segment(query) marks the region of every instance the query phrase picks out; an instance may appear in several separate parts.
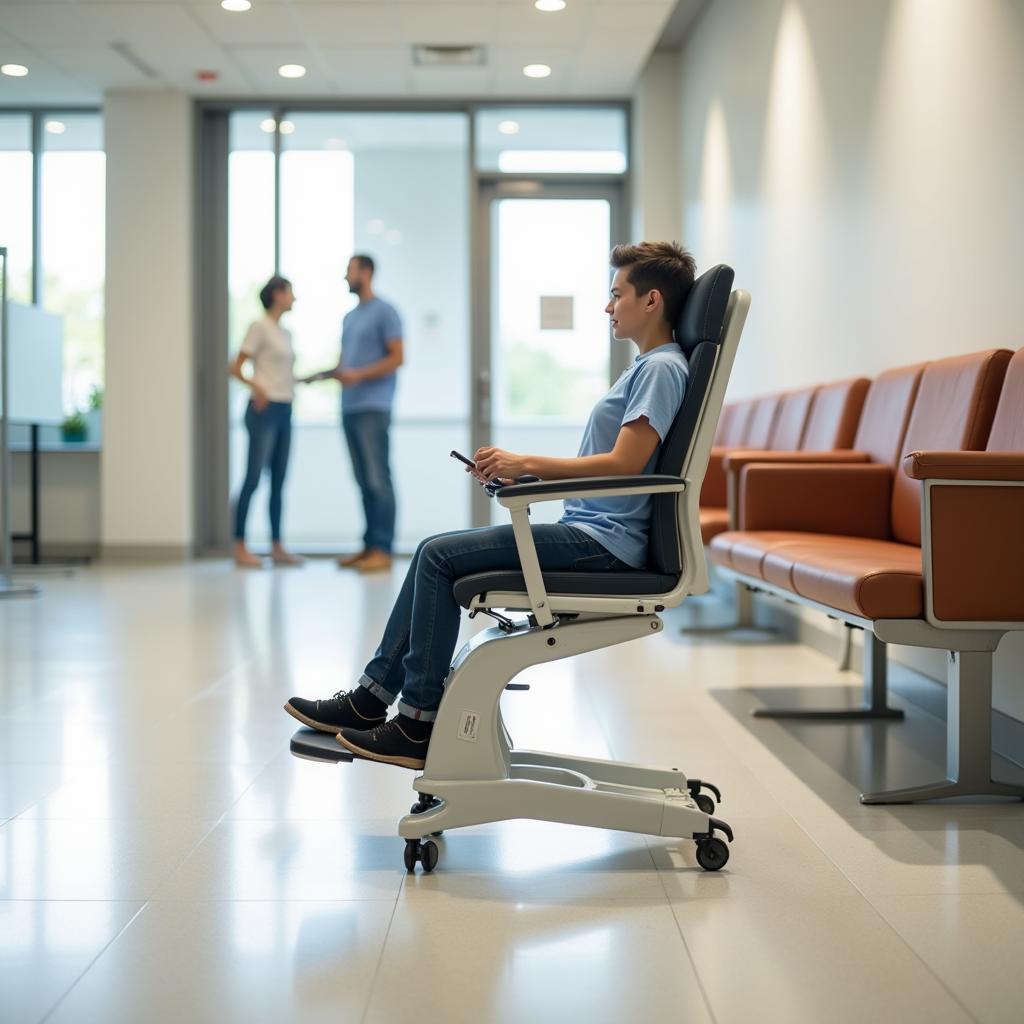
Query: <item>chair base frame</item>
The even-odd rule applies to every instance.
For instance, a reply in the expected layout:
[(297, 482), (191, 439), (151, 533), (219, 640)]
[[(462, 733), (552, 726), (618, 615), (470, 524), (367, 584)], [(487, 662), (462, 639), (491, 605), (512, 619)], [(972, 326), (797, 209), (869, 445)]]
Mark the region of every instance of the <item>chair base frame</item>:
[[(513, 632), (495, 626), (480, 632), (462, 647), (452, 666), (434, 727), (423, 773), (414, 779), (415, 792), (431, 796), (427, 807), (401, 817), (398, 834), (406, 840), (425, 839), (433, 833), (491, 822), (525, 818), (652, 835), (707, 841), (719, 830), (732, 840), (731, 828), (698, 806), (698, 794), (707, 807), (708, 796), (699, 794), (702, 786), (714, 791), (713, 785), (689, 778), (678, 768), (648, 766), (514, 748), (501, 714), (500, 699), (509, 681), (528, 666), (567, 658), (662, 632), (661, 617), (654, 614), (561, 621), (549, 630), (523, 624)], [(312, 760), (347, 761), (351, 759), (331, 736), (302, 729), (292, 739), (292, 754)]]

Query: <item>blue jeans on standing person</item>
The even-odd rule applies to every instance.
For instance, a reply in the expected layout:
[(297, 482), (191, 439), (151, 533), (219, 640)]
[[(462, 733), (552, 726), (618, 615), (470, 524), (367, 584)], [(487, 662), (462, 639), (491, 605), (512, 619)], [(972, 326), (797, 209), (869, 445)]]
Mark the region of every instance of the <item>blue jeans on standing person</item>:
[(282, 503), (283, 487), (290, 453), (292, 404), (285, 402), (271, 402), (259, 413), (250, 400), (245, 413), (244, 422), (249, 434), (249, 445), (246, 475), (235, 509), (235, 540), (244, 541), (246, 523), (250, 501), (257, 488), (264, 468), (269, 466), (271, 481), (269, 509), (272, 540), (277, 543), (281, 538)]
[(389, 434), (391, 415), (389, 411), (377, 410), (365, 410), (342, 414), (342, 427), (349, 449), (354, 476), (361, 493), (366, 526), (363, 539), (364, 550), (377, 549), (390, 554), (393, 546), (396, 512), (396, 503), (389, 465)]
[[(398, 711), (423, 721), (434, 720), (453, 656), (460, 626), (461, 609), (453, 594), (453, 583), (458, 578), (483, 571), (522, 570), (511, 525), (450, 532), (429, 538), (418, 546), (376, 652), (358, 682), (390, 705), (401, 694)], [(630, 568), (581, 529), (564, 523), (533, 525), (532, 532), (542, 571), (622, 571)]]

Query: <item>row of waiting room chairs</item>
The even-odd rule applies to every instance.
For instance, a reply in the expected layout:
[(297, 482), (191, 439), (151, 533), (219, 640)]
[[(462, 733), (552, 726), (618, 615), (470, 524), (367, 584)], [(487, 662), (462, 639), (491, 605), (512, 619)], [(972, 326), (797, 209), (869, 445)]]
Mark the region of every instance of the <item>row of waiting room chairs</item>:
[(760, 709), (762, 716), (834, 719), (902, 717), (887, 704), (886, 643), (948, 650), (947, 777), (932, 784), (862, 795), (866, 803), (907, 802), (957, 796), (998, 795), (1024, 797), (1024, 787), (993, 781), (991, 767), (992, 654), (1007, 631), (1024, 629), (1024, 351), (997, 349), (887, 370), (873, 380), (861, 378), (733, 403), (723, 409), (701, 496), (701, 535), (720, 574), (736, 583), (740, 594), (768, 593), (818, 610), (864, 631), (864, 707), (845, 711)]

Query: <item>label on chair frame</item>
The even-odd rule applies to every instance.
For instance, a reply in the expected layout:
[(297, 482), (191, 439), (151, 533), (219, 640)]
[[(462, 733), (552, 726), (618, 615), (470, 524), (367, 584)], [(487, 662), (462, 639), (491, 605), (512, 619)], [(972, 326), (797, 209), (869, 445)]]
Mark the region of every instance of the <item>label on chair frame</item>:
[(458, 739), (470, 742), (477, 742), (477, 733), (479, 721), (479, 717), (476, 712), (468, 711), (463, 711), (460, 717), (458, 733)]

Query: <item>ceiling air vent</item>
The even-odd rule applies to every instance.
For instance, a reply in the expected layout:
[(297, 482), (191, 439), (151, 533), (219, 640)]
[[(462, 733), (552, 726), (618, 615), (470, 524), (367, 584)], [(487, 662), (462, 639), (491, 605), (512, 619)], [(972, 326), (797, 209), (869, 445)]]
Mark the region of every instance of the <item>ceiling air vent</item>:
[(480, 45), (414, 45), (413, 50), (413, 63), (418, 66), (451, 68), (456, 67), (477, 67), (486, 64), (486, 49)]

